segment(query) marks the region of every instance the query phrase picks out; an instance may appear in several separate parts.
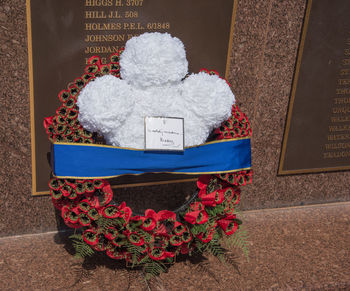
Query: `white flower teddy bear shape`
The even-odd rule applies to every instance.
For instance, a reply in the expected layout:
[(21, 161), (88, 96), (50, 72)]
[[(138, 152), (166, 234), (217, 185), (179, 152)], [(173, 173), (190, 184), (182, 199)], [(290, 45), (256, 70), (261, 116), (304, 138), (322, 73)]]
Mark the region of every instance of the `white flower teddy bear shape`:
[(102, 134), (109, 145), (144, 149), (144, 118), (148, 116), (180, 117), (184, 118), (185, 147), (204, 143), (212, 130), (219, 127), (221, 123), (229, 118), (235, 99), (226, 81), (216, 76), (202, 72), (185, 77), (188, 73), (188, 65), (184, 45), (179, 39), (168, 34), (155, 32), (142, 34), (127, 41), (124, 52), (120, 55), (120, 69), (121, 79), (110, 75), (99, 77), (87, 84), (78, 97), (79, 121), (85, 129)]

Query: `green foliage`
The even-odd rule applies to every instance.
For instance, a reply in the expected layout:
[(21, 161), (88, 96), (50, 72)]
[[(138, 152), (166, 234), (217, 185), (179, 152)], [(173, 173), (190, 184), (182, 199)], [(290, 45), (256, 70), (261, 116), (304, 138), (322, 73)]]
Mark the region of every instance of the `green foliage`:
[(83, 258), (91, 256), (94, 254), (94, 250), (83, 240), (83, 235), (81, 234), (74, 234), (69, 237), (71, 240), (72, 238), (72, 243), (75, 250), (76, 251), (75, 256), (77, 258)]
[(143, 222), (141, 221), (143, 220), (138, 220), (140, 221), (135, 221), (129, 222), (128, 227), (131, 231), (134, 231), (141, 226)]
[(203, 233), (205, 233), (207, 229), (208, 228), (207, 223), (203, 223), (205, 224), (199, 224), (193, 225), (193, 226), (190, 230), (192, 234), (197, 235), (202, 232)]
[(216, 230), (213, 236), (213, 239), (217, 241), (218, 241), (222, 238), (221, 231)]
[(205, 209), (209, 216), (212, 217), (217, 217), (218, 215), (223, 213), (224, 211), (224, 207), (221, 205), (217, 205), (214, 207), (206, 207)]
[(122, 221), (118, 218), (112, 219), (101, 216), (101, 217), (98, 218), (97, 223), (99, 227), (99, 230), (103, 233), (105, 233), (109, 227), (114, 227), (116, 226), (121, 227), (122, 225)]
[(146, 280), (149, 280), (159, 275), (167, 270), (167, 268), (163, 263), (149, 259), (145, 264), (143, 268), (143, 272), (144, 270)]
[(137, 234), (144, 238), (145, 242), (150, 242), (153, 238), (153, 236), (149, 233), (140, 228), (136, 229)]
[(146, 255), (139, 261), (138, 265), (140, 265), (141, 266), (146, 264), (150, 259), (148, 255)]
[[(233, 253), (229, 251), (228, 251), (223, 247), (221, 245), (219, 241), (219, 238), (214, 237), (210, 242), (206, 244), (202, 244), (201, 248), (202, 252), (206, 252), (205, 251), (210, 253), (218, 259), (218, 260), (226, 265), (228, 265), (228, 264), (232, 266), (236, 269), (238, 273), (240, 273), (239, 268), (239, 264), (237, 261), (237, 256)], [(209, 273), (208, 270), (205, 270), (207, 266), (207, 265), (200, 264), (202, 269)]]
[(74, 234), (68, 237), (73, 240), (83, 241), (83, 235), (82, 234), (78, 234), (74, 233)]
[(222, 262), (225, 262), (224, 253), (225, 255), (225, 250), (220, 244), (218, 240), (213, 238), (210, 242), (205, 245), (205, 251), (207, 251), (216, 257)]
[(143, 254), (141, 248), (138, 246), (136, 246), (128, 242), (127, 242), (125, 246), (126, 246), (127, 250), (132, 256), (132, 264), (131, 268), (133, 268), (135, 265), (139, 265), (141, 263), (140, 260)]
[(228, 248), (232, 249), (233, 248), (241, 248), (247, 260), (249, 261), (249, 240), (248, 242), (249, 237), (247, 232), (243, 227), (242, 225), (241, 225), (236, 232), (226, 239), (225, 241), (228, 247)]

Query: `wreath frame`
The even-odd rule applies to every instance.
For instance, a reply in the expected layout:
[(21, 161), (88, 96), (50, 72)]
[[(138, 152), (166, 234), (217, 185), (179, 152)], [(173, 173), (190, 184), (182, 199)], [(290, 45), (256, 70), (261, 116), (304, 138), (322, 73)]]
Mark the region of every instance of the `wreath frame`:
[[(237, 205), (239, 201), (241, 192), (240, 187), (251, 183), (253, 170), (246, 170), (215, 175), (201, 175), (197, 182), (198, 189), (186, 203), (174, 211), (162, 210), (157, 213), (151, 209), (147, 209), (144, 215), (134, 215), (130, 207), (123, 202), (118, 205), (113, 199), (113, 192), (110, 184), (107, 180), (99, 179), (88, 180), (51, 178), (49, 182), (50, 192), (54, 206), (61, 212), (61, 216), (67, 226), (76, 230), (71, 237), (76, 252), (75, 256), (83, 258), (92, 255), (96, 252), (106, 252), (107, 256), (113, 259), (125, 260), (128, 267), (142, 267), (147, 279), (167, 270), (168, 266), (176, 262), (176, 256), (183, 254), (202, 253), (208, 251), (224, 262), (226, 250), (220, 244), (221, 239), (227, 239), (230, 245), (240, 247), (248, 258), (248, 247), (246, 231), (242, 227), (242, 221), (237, 218)], [(44, 119), (44, 126), (50, 142), (101, 143), (99, 136), (84, 129), (78, 121), (79, 110), (76, 103), (80, 91), (89, 82), (97, 77), (110, 74), (120, 79), (119, 57), (123, 49), (112, 55), (108, 64), (103, 64), (98, 56), (91, 57), (83, 75), (77, 78), (58, 94), (59, 100), (63, 103), (56, 111), (55, 115)], [(233, 105), (232, 116), (213, 132), (212, 138), (216, 140), (249, 137), (253, 134), (247, 117), (237, 106)], [(220, 76), (215, 70), (201, 69), (206, 73)]]

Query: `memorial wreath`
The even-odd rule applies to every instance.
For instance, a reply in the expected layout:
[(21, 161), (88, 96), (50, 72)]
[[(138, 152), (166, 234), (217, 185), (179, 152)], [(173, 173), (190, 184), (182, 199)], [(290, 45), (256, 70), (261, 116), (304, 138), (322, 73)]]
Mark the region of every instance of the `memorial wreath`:
[[(90, 59), (83, 75), (75, 80), (59, 93), (59, 98), (62, 104), (57, 110), (55, 115), (44, 119), (44, 125), (49, 139), (53, 145), (51, 166), (54, 170), (49, 185), (54, 206), (59, 210), (66, 225), (77, 230), (71, 238), (78, 257), (86, 257), (98, 252), (105, 252), (110, 258), (124, 260), (132, 267), (141, 266), (148, 277), (158, 275), (167, 269), (168, 264), (174, 263), (177, 255), (210, 252), (221, 260), (226, 261), (226, 250), (220, 244), (221, 239), (225, 239), (233, 246), (241, 247), (245, 255), (248, 255), (247, 240), (246, 233), (237, 217), (237, 207), (240, 197), (240, 187), (251, 182), (252, 174), (250, 167), (238, 168), (233, 171), (208, 171), (200, 176), (197, 182), (198, 189), (184, 205), (175, 211), (163, 210), (157, 212), (148, 208), (143, 215), (137, 215), (123, 201), (120, 205), (114, 201), (111, 185), (105, 177), (89, 177), (72, 174), (57, 174), (57, 168), (61, 161), (67, 164), (68, 171), (80, 165), (65, 156), (55, 156), (59, 146), (86, 145), (83, 149), (92, 147), (103, 148), (109, 146), (101, 146), (102, 140), (100, 133), (90, 131), (82, 125), (78, 117), (80, 113), (77, 101), (82, 90), (96, 79), (107, 75), (120, 80), (120, 57), (124, 49), (117, 53), (111, 55), (109, 64), (103, 64), (100, 58), (95, 56)], [(212, 142), (206, 144), (219, 144), (223, 141), (247, 141), (252, 133), (247, 116), (233, 103), (230, 117), (210, 134)], [(200, 74), (206, 74), (210, 76), (219, 76), (217, 72), (203, 69)], [(250, 143), (249, 145), (249, 164), (250, 162)]]

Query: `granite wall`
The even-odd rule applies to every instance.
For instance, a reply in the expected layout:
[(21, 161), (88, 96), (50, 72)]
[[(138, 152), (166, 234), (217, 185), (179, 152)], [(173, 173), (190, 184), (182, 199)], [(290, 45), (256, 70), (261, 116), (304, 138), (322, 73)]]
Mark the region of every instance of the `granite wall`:
[[(277, 176), (277, 172), (289, 98), (305, 7), (307, 0), (239, 0), (236, 19), (232, 51), (231, 68), (229, 78), (238, 100), (238, 104), (250, 118), (254, 133), (252, 144), (253, 148), (253, 166), (255, 171), (253, 184), (243, 188), (241, 204), (244, 209), (270, 208), (340, 201), (349, 201), (350, 172), (341, 172), (284, 176)], [(0, 237), (28, 233), (36, 233), (54, 230), (61, 227), (49, 196), (31, 197), (31, 162), (29, 90), (26, 27), (26, 9), (24, 0), (0, 0), (0, 63), (2, 69), (0, 75), (0, 201)], [(136, 189), (119, 189), (118, 195), (136, 206), (143, 205), (146, 197), (156, 194), (149, 202), (155, 208), (163, 208), (167, 205), (177, 206), (184, 197), (183, 193), (192, 193), (195, 184), (177, 184), (154, 187), (139, 187), (135, 196)]]

